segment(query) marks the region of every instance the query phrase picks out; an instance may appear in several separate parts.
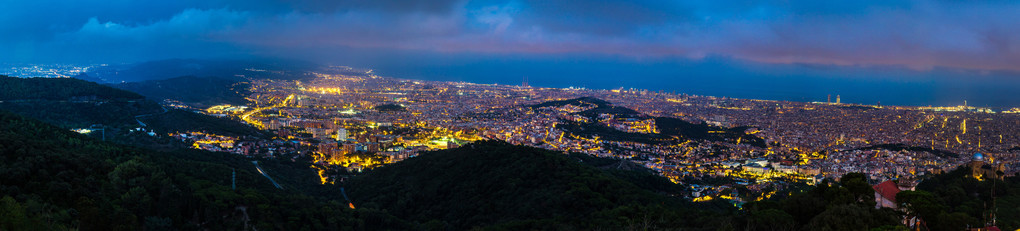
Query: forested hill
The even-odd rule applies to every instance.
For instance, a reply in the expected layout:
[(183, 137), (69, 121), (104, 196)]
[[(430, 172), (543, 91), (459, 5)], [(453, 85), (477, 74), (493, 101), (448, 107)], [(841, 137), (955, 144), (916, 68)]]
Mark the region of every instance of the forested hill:
[(132, 92), (112, 88), (95, 83), (77, 79), (67, 78), (19, 78), (0, 75), (0, 100), (86, 100), (90, 99), (109, 100), (139, 100), (145, 97)]
[[(583, 159), (536, 148), (517, 146), (495, 141), (484, 141), (470, 144), (460, 148), (426, 153), (421, 156), (376, 169), (362, 176), (354, 177), (347, 186), (353, 201), (360, 208), (384, 209), (399, 217), (422, 223), (427, 227), (455, 230), (482, 228), (509, 230), (620, 230), (636, 227), (655, 229), (711, 230), (726, 223), (730, 220), (698, 207), (715, 207), (709, 204), (693, 204), (663, 193), (676, 186), (664, 178), (653, 175), (624, 178), (591, 166), (584, 161), (605, 161), (598, 159)], [(723, 213), (734, 208), (730, 207), (718, 211)], [(651, 174), (645, 171), (634, 174)], [(645, 188), (654, 188), (656, 192)]]
[(152, 114), (164, 111), (157, 103), (145, 100), (143, 96), (135, 93), (77, 79), (61, 78), (19, 78), (2, 76), (0, 80), (0, 109), (37, 119), (66, 128), (75, 128), (88, 127), (94, 124), (101, 124), (107, 126), (138, 125), (135, 119), (135, 115)]
[[(844, 175), (839, 182), (825, 182), (801, 192), (778, 193), (771, 199), (746, 204), (739, 211), (723, 200), (693, 204), (678, 196), (686, 185), (676, 185), (638, 166), (627, 166), (618, 160), (560, 153), (494, 141), (481, 141), (453, 149), (431, 152), (355, 176), (343, 184), (357, 209), (349, 209), (337, 185), (319, 185), (317, 175), (305, 162), (257, 160), (264, 170), (278, 179), (284, 189), (278, 189), (255, 169), (252, 160), (230, 154), (188, 150), (160, 152), (106, 143), (35, 120), (0, 111), (0, 230), (417, 230), (637, 230), (903, 230), (898, 224), (902, 213), (887, 209), (874, 209), (874, 191), (860, 172)], [(922, 217), (933, 230), (954, 230), (981, 225), (989, 213), (986, 205), (996, 205), (999, 227), (1016, 229), (1018, 178), (1008, 176), (1005, 181), (980, 180), (968, 177), (969, 170), (963, 169), (926, 179), (915, 192), (903, 192), (896, 196), (910, 214)], [(234, 171), (237, 189), (231, 188)]]
[(982, 180), (971, 177), (972, 170), (967, 167), (961, 167), (950, 172), (933, 176), (923, 181), (917, 186), (916, 191), (899, 193), (896, 197), (898, 202), (908, 203), (912, 213), (925, 220), (929, 226), (948, 227), (941, 230), (958, 230), (963, 227), (980, 227), (991, 222), (994, 214), (996, 225), (1002, 230), (1015, 230), (1020, 229), (1020, 176), (1006, 176), (1003, 180), (987, 179)]
[(65, 128), (87, 128), (95, 125), (105, 128), (105, 135), (114, 141), (122, 140), (129, 129), (144, 127), (142, 122), (150, 129), (162, 134), (171, 132), (198, 131), (222, 135), (243, 136), (264, 136), (257, 129), (233, 120), (215, 118), (188, 111), (180, 111), (164, 109), (159, 104), (136, 93), (77, 79), (61, 78), (20, 78), (0, 76), (0, 109), (36, 119)]
[[(257, 172), (250, 160), (229, 154), (189, 150), (167, 153), (109, 144), (38, 121), (0, 111), (0, 230), (308, 230), (355, 230), (410, 229), (407, 223), (379, 211), (368, 209), (351, 210), (343, 203), (336, 201), (338, 192), (320, 194), (334, 195), (330, 197), (311, 197), (306, 192), (328, 192), (333, 190), (317, 184), (316, 172), (306, 166), (291, 166), (269, 160), (259, 161), (263, 168), (272, 173), (305, 179), (312, 184), (303, 184), (293, 179), (283, 183), (285, 189), (278, 189)], [(236, 171), (236, 190), (231, 189), (232, 171)]]
[(549, 101), (534, 105), (529, 106), (534, 109), (545, 107), (559, 107), (567, 105), (572, 105), (581, 107), (586, 106), (607, 106), (612, 104), (608, 102), (597, 98), (591, 97), (582, 97), (578, 98), (572, 99), (553, 101)]
[(139, 82), (129, 82), (112, 85), (114, 87), (139, 93), (153, 100), (160, 101), (167, 99), (178, 101), (204, 108), (220, 104), (226, 104), (243, 105), (248, 102), (245, 98), (249, 92), (247, 88), (248, 84), (241, 79), (236, 78), (203, 77), (189, 76), (159, 80), (151, 80)]
[[(594, 97), (581, 97), (579, 98), (545, 102), (528, 107), (534, 110), (546, 110), (551, 107), (559, 107), (570, 105), (589, 109), (584, 111), (576, 112), (570, 114), (588, 118), (587, 122), (562, 119), (556, 128), (577, 136), (590, 138), (599, 137), (605, 140), (647, 143), (679, 143), (689, 141), (711, 141), (747, 144), (763, 148), (767, 147), (765, 140), (760, 137), (744, 133), (750, 127), (739, 127), (727, 128), (710, 125), (704, 122), (698, 123), (692, 123), (676, 118), (651, 116), (626, 107), (616, 106), (609, 102)], [(601, 115), (612, 115), (613, 118), (625, 120), (631, 119), (644, 120), (654, 120), (654, 124), (658, 132), (650, 133), (638, 133), (622, 131), (608, 126), (599, 119)], [(613, 149), (617, 147), (607, 147)]]

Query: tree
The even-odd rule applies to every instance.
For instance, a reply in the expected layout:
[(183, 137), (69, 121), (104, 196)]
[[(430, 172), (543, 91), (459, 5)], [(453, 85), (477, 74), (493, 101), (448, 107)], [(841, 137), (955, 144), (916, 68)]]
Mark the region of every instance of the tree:
[(929, 227), (936, 231), (943, 231), (941, 230), (950, 231), (961, 230), (970, 227), (982, 227), (979, 220), (961, 212), (950, 213), (944, 212), (938, 213), (937, 219), (929, 220), (928, 227)]
[(946, 206), (936, 197), (932, 193), (924, 191), (901, 191), (896, 196), (896, 201), (904, 206), (910, 215), (916, 215), (927, 221), (936, 219), (939, 214), (945, 212)]
[(781, 210), (775, 209), (766, 209), (768, 210), (752, 211), (748, 217), (747, 230), (793, 230), (796, 225), (794, 217)]
[(840, 178), (840, 182), (841, 186), (849, 191), (853, 197), (856, 203), (860, 203), (867, 206), (874, 206), (875, 202), (874, 191), (872, 187), (868, 182), (866, 174), (854, 172), (845, 174), (844, 176)]
[(868, 227), (880, 227), (881, 225), (876, 223), (869, 211), (870, 207), (864, 207), (857, 205), (839, 205), (829, 209), (813, 218), (809, 224), (805, 228), (806, 230), (829, 231), (858, 230), (868, 230)]
[(792, 195), (782, 202), (783, 210), (792, 215), (798, 224), (806, 224), (817, 215), (825, 211), (827, 204), (824, 198), (817, 197), (806, 193), (797, 193)]

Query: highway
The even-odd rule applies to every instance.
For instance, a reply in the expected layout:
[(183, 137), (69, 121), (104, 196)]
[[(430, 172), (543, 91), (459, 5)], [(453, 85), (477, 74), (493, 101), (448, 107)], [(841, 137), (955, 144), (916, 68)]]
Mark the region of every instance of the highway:
[(257, 161), (252, 161), (253, 164), (256, 168), (260, 174), (261, 174), (271, 181), (271, 182), (276, 188), (281, 189), (282, 189), (282, 186), (280, 185), (274, 180), (259, 166)]

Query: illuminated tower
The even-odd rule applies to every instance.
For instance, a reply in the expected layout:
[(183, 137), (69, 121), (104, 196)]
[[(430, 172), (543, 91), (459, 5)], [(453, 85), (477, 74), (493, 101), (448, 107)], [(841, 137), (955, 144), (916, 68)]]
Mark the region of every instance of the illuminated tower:
[(827, 97), (827, 103), (831, 103), (831, 94), (828, 94)]
[(523, 78), (522, 87), (529, 87), (528, 80), (527, 76), (524, 76)]
[(836, 100), (836, 104), (840, 104), (841, 102), (841, 100), (840, 95), (837, 95)]

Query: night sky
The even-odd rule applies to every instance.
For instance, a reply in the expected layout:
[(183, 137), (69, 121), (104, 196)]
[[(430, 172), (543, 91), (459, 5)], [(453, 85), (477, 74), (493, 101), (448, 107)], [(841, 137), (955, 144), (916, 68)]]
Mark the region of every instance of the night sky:
[(56, 1), (42, 0), (5, 1), (0, 9), (0, 63), (126, 63), (172, 58), (283, 58), (372, 68), (396, 77), (507, 83), (517, 83), (527, 75), (533, 84), (560, 87), (575, 85), (603, 88), (630, 87), (740, 97), (801, 100), (824, 99), (825, 94), (843, 94), (847, 102), (919, 105), (951, 103), (968, 99), (977, 105), (1020, 106), (1014, 90), (1020, 90), (1020, 3), (1013, 1), (828, 1), (806, 0), (768, 1), (461, 1), (441, 0), (419, 1), (362, 0), (348, 1), (188, 0), (163, 1), (93, 0)]

